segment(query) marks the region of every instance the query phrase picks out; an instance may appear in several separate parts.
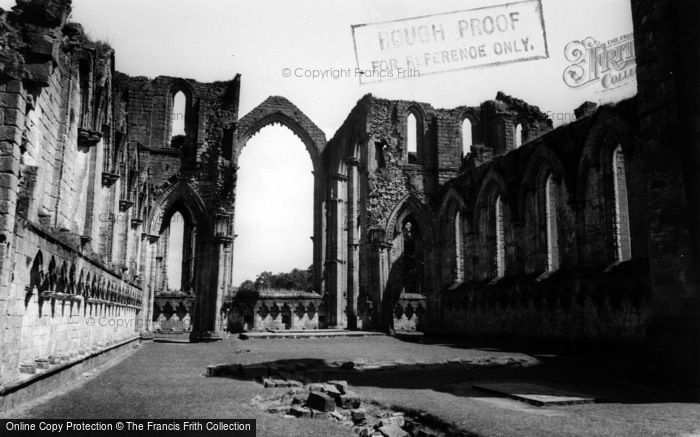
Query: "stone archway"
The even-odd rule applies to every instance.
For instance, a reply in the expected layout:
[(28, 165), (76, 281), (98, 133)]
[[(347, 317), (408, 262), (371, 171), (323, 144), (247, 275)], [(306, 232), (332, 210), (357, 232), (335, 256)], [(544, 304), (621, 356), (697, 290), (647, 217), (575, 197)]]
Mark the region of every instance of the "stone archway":
[(322, 202), (324, 198), (322, 191), (325, 170), (321, 164), (321, 155), (327, 143), (325, 133), (314, 123), (296, 106), (284, 97), (278, 96), (271, 96), (240, 119), (237, 125), (235, 139), (231, 155), (235, 170), (242, 150), (250, 139), (264, 127), (278, 123), (290, 129), (304, 144), (310, 156), (312, 162), (314, 177), (313, 216), (313, 249), (314, 287), (317, 292), (321, 292), (322, 271), (324, 244), (323, 231), (325, 224)]
[[(176, 301), (178, 305), (188, 309), (192, 335), (197, 338), (203, 333), (217, 331), (217, 316), (222, 303), (217, 282), (219, 263), (211, 261), (220, 259), (221, 254), (212, 252), (219, 247), (214, 242), (213, 227), (203, 201), (198, 193), (185, 180), (177, 180), (165, 188), (153, 205), (146, 224), (142, 242), (146, 268), (144, 278), (149, 294), (148, 310), (146, 316), (146, 326), (152, 327), (154, 308), (161, 307), (163, 302)], [(167, 251), (167, 231), (171, 218), (176, 212), (180, 213), (185, 221), (186, 237), (183, 243), (183, 251), (187, 252), (190, 261), (182, 283), (187, 283), (187, 289), (169, 290), (163, 286), (165, 268), (163, 264), (163, 251)]]

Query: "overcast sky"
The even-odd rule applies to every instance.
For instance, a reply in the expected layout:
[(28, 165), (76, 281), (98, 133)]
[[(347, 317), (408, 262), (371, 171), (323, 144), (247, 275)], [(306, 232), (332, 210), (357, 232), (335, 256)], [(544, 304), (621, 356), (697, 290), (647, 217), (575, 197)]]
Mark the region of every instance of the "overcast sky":
[[(330, 139), (361, 95), (369, 93), (382, 97), (429, 102), (437, 107), (477, 105), (503, 91), (553, 113), (568, 114), (585, 100), (603, 103), (616, 101), (636, 94), (636, 83), (605, 93), (596, 85), (572, 90), (563, 83), (562, 74), (568, 63), (562, 51), (568, 42), (589, 37), (604, 41), (633, 32), (629, 0), (542, 0), (549, 58), (498, 66), (490, 66), (361, 86), (355, 77), (331, 79), (284, 78), (283, 68), (297, 69), (356, 68), (351, 25), (386, 21), (501, 4), (503, 0), (444, 0), (437, 2), (410, 0), (357, 0), (347, 1), (309, 0), (254, 0), (238, 1), (214, 0), (73, 0), (73, 20), (82, 23), (92, 38), (105, 40), (115, 48), (117, 69), (130, 75), (172, 75), (203, 81), (227, 80), (242, 73), (240, 113), (241, 117), (270, 95), (282, 95), (292, 101), (318, 125)], [(238, 197), (235, 284), (263, 270), (284, 271), (295, 267), (306, 268), (311, 262), (311, 162), (301, 143), (284, 128), (267, 129), (251, 140), (242, 157)], [(275, 194), (301, 208), (292, 212), (270, 198)], [(280, 169), (294, 169), (295, 173), (280, 175)], [(9, 7), (14, 1), (0, 0), (0, 6)], [(298, 194), (301, 190), (307, 196), (305, 201)]]

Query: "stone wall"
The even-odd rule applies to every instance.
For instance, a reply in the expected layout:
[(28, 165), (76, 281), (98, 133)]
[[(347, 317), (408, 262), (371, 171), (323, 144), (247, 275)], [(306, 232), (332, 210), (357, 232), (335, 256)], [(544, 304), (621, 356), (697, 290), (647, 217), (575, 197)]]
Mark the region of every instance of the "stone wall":
[[(424, 103), (363, 96), (331, 140), (296, 106), (283, 97), (272, 96), (239, 120), (240, 77), (210, 84), (175, 77), (130, 77), (114, 70), (114, 51), (105, 43), (88, 40), (79, 24), (67, 22), (70, 0), (25, 0), (10, 11), (0, 11), (0, 344), (0, 385), (19, 377), (19, 369), (55, 355), (75, 355), (138, 332), (191, 321), (194, 339), (220, 338), (222, 328), (309, 328), (335, 326), (357, 329), (419, 330), (465, 334), (629, 341), (650, 338), (660, 361), (695, 364), (700, 353), (698, 289), (698, 139), (697, 27), (691, 21), (699, 6), (693, 1), (632, 1), (640, 96), (600, 108), (588, 101), (575, 110), (578, 120), (556, 129), (538, 108), (502, 93), (478, 106), (440, 109)], [(274, 122), (288, 126), (305, 144), (314, 165), (314, 294), (295, 295), (279, 292), (251, 297), (232, 293), (237, 158), (251, 136)], [(171, 218), (178, 212), (184, 219), (183, 272), (179, 290), (169, 290), (167, 262)], [(416, 151), (409, 151), (408, 116), (416, 117)], [(471, 124), (471, 146), (465, 154), (463, 120)], [(175, 94), (185, 95), (184, 113), (174, 113)], [(172, 135), (174, 118), (184, 119), (184, 135)], [(87, 326), (90, 318), (103, 318), (108, 326)], [(120, 320), (132, 320), (132, 326), (115, 325)]]
[(261, 290), (256, 292), (244, 291), (236, 293), (226, 304), (228, 327), (229, 332), (276, 330), (299, 330), (318, 329), (325, 326), (325, 306), (319, 293), (288, 290)]
[(68, 1), (28, 1), (1, 13), (0, 144), (2, 151), (0, 175), (0, 241), (0, 341), (3, 345), (0, 354), (0, 384), (8, 384), (53, 365), (74, 361), (92, 352), (135, 336), (141, 321), (143, 294), (133, 275), (110, 257), (111, 234), (103, 232), (110, 215), (115, 209), (113, 189), (103, 177), (103, 170), (109, 167), (114, 136), (112, 113), (113, 51), (106, 44), (89, 40), (83, 35), (81, 26), (65, 22), (71, 8)]
[(648, 226), (648, 245), (652, 299), (652, 321), (649, 338), (649, 348), (652, 360), (667, 378), (680, 379), (685, 383), (690, 378), (698, 380), (697, 370), (700, 365), (700, 298), (698, 270), (700, 266), (700, 171), (700, 125), (698, 121), (700, 114), (700, 60), (697, 55), (700, 50), (700, 30), (696, 24), (700, 13), (700, 3), (691, 0), (671, 1), (632, 0), (638, 87), (639, 150), (649, 171), (647, 180), (648, 200), (646, 211)]
[[(330, 316), (348, 326), (352, 325), (382, 329), (438, 331), (474, 335), (517, 335), (529, 337), (590, 338), (636, 341), (644, 337), (650, 318), (650, 296), (647, 265), (646, 172), (636, 142), (636, 99), (601, 108), (586, 102), (577, 112), (581, 119), (555, 130), (541, 110), (500, 92), (495, 99), (478, 106), (438, 110), (425, 103), (383, 100), (368, 95), (361, 99), (326, 148), (324, 165), (338, 172), (327, 179), (328, 215), (326, 277), (331, 307)], [(415, 158), (407, 153), (407, 116), (411, 113), (418, 117), (418, 150)], [(467, 117), (471, 121), (473, 146), (463, 155), (462, 122)], [(501, 237), (496, 236), (494, 202), (501, 201)], [(514, 136), (517, 123), (522, 125), (523, 144), (517, 147)], [(360, 197), (352, 198), (352, 180), (358, 180)], [(614, 169), (616, 155), (622, 158), (622, 170)], [(502, 238), (502, 249), (496, 249), (497, 238)], [(552, 193), (544, 193), (550, 179)], [(360, 211), (355, 219), (348, 211)]]

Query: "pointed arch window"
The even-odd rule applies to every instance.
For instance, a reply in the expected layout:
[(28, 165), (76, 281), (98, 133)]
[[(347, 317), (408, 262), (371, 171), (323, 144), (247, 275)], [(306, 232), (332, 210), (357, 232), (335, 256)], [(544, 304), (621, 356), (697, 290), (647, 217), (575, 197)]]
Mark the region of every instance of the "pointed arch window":
[(612, 158), (613, 199), (614, 203), (613, 208), (613, 221), (612, 226), (615, 261), (625, 261), (631, 259), (631, 238), (629, 217), (628, 194), (625, 167), (625, 158), (623, 153), (622, 146), (618, 144), (613, 151)]
[(494, 211), (493, 218), (493, 227), (495, 234), (494, 243), (495, 245), (494, 256), (495, 278), (501, 278), (505, 276), (505, 240), (504, 217), (503, 202), (501, 197), (499, 194), (495, 199), (493, 207)]
[(523, 128), (521, 123), (518, 123), (515, 127), (514, 140), (515, 148), (519, 148), (523, 143)]
[(463, 157), (472, 151), (471, 150), (473, 141), (472, 124), (469, 118), (466, 116), (462, 122), (461, 130), (462, 136), (462, 155)]
[(423, 115), (419, 108), (414, 106), (409, 109), (405, 121), (405, 139), (406, 159), (408, 163), (419, 164), (423, 162), (424, 158), (423, 135), (424, 121)]
[(456, 281), (460, 282), (464, 280), (464, 241), (463, 232), (462, 215), (459, 210), (455, 212), (454, 219), (454, 229), (453, 227), (454, 235), (455, 259), (454, 258), (455, 266), (455, 277)]
[(550, 173), (545, 180), (544, 189), (544, 207), (546, 242), (546, 268), (548, 272), (556, 271), (559, 267), (558, 229), (558, 195), (556, 183), (552, 174)]
[(408, 159), (409, 163), (413, 163), (417, 162), (418, 158), (418, 120), (416, 115), (411, 111), (407, 117), (406, 124), (407, 132), (406, 143), (406, 147), (408, 155)]
[(170, 142), (172, 147), (182, 147), (182, 140), (185, 136), (185, 126), (187, 106), (187, 97), (183, 91), (178, 91), (172, 96), (171, 126)]
[(423, 248), (421, 242), (421, 237), (418, 226), (410, 215), (403, 223), (401, 228), (403, 247), (403, 273), (404, 291), (408, 293), (416, 293), (421, 294), (423, 291)]

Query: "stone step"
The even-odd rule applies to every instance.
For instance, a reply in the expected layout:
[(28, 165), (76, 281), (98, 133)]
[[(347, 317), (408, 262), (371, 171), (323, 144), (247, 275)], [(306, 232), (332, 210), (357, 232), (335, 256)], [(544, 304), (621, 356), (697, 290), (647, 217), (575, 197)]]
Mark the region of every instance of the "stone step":
[(318, 329), (320, 330), (299, 330), (289, 331), (285, 330), (273, 331), (254, 331), (242, 333), (238, 336), (242, 339), (262, 339), (285, 338), (311, 338), (334, 337), (355, 337), (378, 336), (383, 336), (386, 334), (379, 332), (367, 331), (333, 330)]

